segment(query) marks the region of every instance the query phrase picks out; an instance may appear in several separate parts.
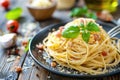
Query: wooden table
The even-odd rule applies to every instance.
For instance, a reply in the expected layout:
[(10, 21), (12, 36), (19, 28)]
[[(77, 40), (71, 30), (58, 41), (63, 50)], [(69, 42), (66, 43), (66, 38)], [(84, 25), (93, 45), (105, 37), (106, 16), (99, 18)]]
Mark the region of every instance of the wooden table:
[[(0, 48), (0, 72), (4, 70), (5, 71), (7, 71), (7, 75), (5, 76), (8, 76), (6, 80), (81, 80), (83, 79), (72, 79), (55, 75), (47, 71), (42, 68), (38, 68), (37, 65), (36, 67), (32, 59), (29, 54), (29, 52), (25, 52), (22, 45), (21, 44), (22, 39), (26, 37), (33, 37), (33, 35), (35, 35), (38, 30), (40, 30), (46, 26), (51, 24), (58, 23), (62, 22), (63, 21), (69, 20), (70, 18), (68, 14), (69, 14), (69, 10), (67, 11), (58, 11), (56, 10), (52, 18), (48, 20), (44, 21), (40, 21), (40, 22), (35, 21), (32, 17), (27, 10), (25, 6), (26, 5), (26, 1), (24, 0), (11, 0), (11, 4), (10, 8), (21, 7), (23, 8), (23, 13), (21, 18), (19, 19), (18, 20), (20, 24), (20, 27), (18, 37), (18, 42), (17, 46), (9, 49), (4, 49)], [(7, 33), (6, 27), (5, 25), (7, 21), (5, 17), (5, 13), (8, 11), (3, 10), (5, 9), (0, 8), (0, 28), (3, 32), (4, 30), (4, 34)], [(28, 32), (27, 31), (24, 33), (21, 31), (27, 26), (23, 25), (27, 23), (33, 23), (37, 24), (38, 27), (28, 35), (27, 36)], [(99, 79), (93, 79), (96, 80), (120, 80), (120, 76), (119, 74), (108, 77), (106, 77)], [(16, 57), (12, 60), (8, 60), (11, 59), (11, 55), (10, 57), (9, 52), (12, 48), (13, 49), (17, 47), (20, 51), (19, 50), (19, 54), (15, 55), (12, 56)], [(114, 13), (113, 14), (114, 18), (117, 19), (120, 17), (120, 7), (118, 7), (119, 9)], [(22, 72), (21, 73), (17, 73), (15, 70), (15, 66), (20, 66), (22, 68)], [(112, 25), (110, 24), (104, 24), (107, 25)], [(6, 79), (0, 79), (0, 80), (4, 80)], [(36, 23), (39, 23), (39, 27), (38, 24)], [(26, 35), (26, 36), (24, 35), (25, 33)], [(91, 79), (86, 79), (89, 80)], [(93, 80), (92, 78), (91, 80)]]

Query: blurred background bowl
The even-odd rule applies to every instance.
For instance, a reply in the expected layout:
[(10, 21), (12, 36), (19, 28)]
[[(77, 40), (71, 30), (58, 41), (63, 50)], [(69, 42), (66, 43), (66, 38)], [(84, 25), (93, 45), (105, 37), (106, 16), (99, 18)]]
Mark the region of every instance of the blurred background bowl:
[(76, 0), (57, 0), (57, 9), (60, 10), (66, 10), (72, 8), (75, 4)]
[(50, 0), (52, 3), (52, 5), (47, 7), (41, 7), (39, 6), (35, 7), (37, 6), (33, 6), (30, 4), (34, 1), (32, 0), (30, 0), (27, 5), (27, 8), (30, 13), (34, 18), (34, 19), (38, 21), (45, 20), (51, 18), (52, 15), (56, 8), (57, 4), (56, 0)]

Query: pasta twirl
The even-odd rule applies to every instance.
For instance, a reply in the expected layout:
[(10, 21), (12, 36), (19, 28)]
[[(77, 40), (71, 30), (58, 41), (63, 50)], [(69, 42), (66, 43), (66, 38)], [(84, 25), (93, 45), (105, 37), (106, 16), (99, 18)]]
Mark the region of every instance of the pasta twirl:
[[(100, 30), (99, 32), (91, 32), (90, 38), (88, 43), (85, 42), (82, 38), (81, 32), (76, 38), (65, 38), (61, 36), (62, 37), (57, 37), (56, 34), (58, 30), (53, 32), (50, 32), (48, 36), (44, 39), (43, 43), (44, 47), (44, 50), (49, 54), (47, 55), (51, 56), (54, 60), (55, 61), (62, 66), (63, 66), (77, 70), (80, 72), (83, 72), (94, 75), (98, 74), (102, 74), (107, 72), (108, 71), (107, 68), (113, 67), (120, 63), (120, 55), (115, 45), (112, 41), (108, 34), (105, 32), (103, 28), (96, 23), (99, 26)], [(91, 21), (95, 23), (95, 21), (91, 19), (87, 19), (81, 18), (68, 23), (63, 27), (67, 27), (71, 25), (79, 25), (80, 23), (84, 23), (85, 25), (89, 22)]]

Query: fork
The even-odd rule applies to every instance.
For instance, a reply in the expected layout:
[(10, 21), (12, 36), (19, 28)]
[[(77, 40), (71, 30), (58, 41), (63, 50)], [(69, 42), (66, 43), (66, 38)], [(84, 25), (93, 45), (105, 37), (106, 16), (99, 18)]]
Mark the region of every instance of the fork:
[(120, 33), (120, 25), (117, 26), (108, 31), (108, 35), (111, 37), (113, 37)]

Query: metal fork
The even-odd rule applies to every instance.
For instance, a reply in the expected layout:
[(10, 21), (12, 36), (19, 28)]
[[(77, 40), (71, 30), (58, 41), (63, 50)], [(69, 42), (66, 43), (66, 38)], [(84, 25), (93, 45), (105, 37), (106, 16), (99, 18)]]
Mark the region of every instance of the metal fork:
[(109, 31), (108, 30), (108, 35), (111, 37), (113, 37), (120, 33), (120, 25), (117, 26), (113, 28)]

